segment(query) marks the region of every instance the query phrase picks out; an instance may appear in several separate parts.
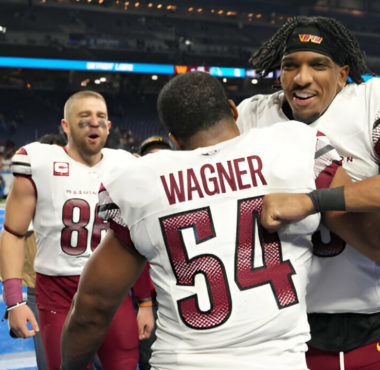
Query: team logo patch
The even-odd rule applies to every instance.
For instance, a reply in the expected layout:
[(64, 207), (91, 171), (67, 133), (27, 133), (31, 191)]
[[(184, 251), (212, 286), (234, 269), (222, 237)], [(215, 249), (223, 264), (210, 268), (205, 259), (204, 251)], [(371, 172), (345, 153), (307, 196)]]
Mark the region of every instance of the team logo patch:
[(53, 175), (56, 176), (69, 176), (69, 163), (67, 162), (53, 162)]
[(317, 44), (321, 44), (324, 38), (316, 35), (306, 34), (299, 34), (299, 40), (302, 42), (311, 42)]
[(23, 147), (19, 149), (15, 152), (15, 155), (27, 155), (27, 152), (26, 151)]

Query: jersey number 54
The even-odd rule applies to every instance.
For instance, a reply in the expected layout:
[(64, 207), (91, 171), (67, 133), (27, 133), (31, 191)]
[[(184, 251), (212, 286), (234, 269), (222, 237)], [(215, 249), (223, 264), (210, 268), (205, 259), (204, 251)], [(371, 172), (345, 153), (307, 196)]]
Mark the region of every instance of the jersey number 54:
[[(199, 310), (197, 294), (182, 299), (177, 301), (179, 313), (184, 323), (188, 326), (195, 329), (207, 329), (219, 326), (228, 320), (232, 309), (229, 286), (224, 264), (218, 256), (211, 254), (201, 254), (189, 259), (182, 236), (181, 229), (192, 228), (194, 232), (194, 236), (197, 244), (201, 243), (216, 237), (210, 207), (206, 207), (164, 217), (160, 219), (161, 228), (172, 268), (178, 285), (187, 286), (193, 286), (195, 274), (203, 274), (207, 283), (210, 302), (210, 309), (206, 312)], [(263, 229), (258, 221), (260, 217), (262, 204), (262, 197), (255, 197), (238, 201), (238, 214), (235, 253), (235, 282), (240, 290), (250, 289), (269, 283), (279, 310), (298, 303), (296, 291), (291, 277), (295, 272), (290, 260), (283, 261), (280, 239), (276, 233), (269, 233)], [(254, 260), (255, 236), (256, 224), (263, 257), (263, 267), (254, 267)]]

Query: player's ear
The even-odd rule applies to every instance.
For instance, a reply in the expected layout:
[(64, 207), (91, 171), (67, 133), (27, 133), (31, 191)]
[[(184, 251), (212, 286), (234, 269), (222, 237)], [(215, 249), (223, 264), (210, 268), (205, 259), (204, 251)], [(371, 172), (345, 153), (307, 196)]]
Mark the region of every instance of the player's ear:
[(69, 131), (69, 126), (68, 122), (64, 119), (62, 119), (61, 122), (61, 126), (63, 130), (63, 132), (67, 135)]
[(171, 133), (169, 133), (169, 137), (170, 139), (175, 145), (178, 149), (183, 150), (185, 146), (184, 146), (183, 142), (179, 139), (178, 139)]
[(238, 113), (237, 108), (234, 102), (230, 99), (228, 99), (228, 102), (231, 108), (232, 113), (235, 120), (236, 121), (238, 117)]
[(347, 80), (349, 75), (350, 69), (349, 65), (345, 65), (340, 67), (339, 68), (338, 81), (338, 85), (340, 89), (344, 87), (347, 83)]

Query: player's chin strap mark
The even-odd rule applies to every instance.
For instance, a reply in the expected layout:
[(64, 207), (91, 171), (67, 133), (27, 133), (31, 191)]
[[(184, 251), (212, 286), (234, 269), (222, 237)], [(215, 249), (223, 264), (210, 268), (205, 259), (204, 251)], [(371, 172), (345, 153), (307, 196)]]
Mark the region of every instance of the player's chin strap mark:
[(311, 199), (313, 203), (314, 207), (314, 212), (334, 211), (345, 211), (346, 207), (344, 193), (344, 186), (339, 187), (315, 190), (307, 194)]

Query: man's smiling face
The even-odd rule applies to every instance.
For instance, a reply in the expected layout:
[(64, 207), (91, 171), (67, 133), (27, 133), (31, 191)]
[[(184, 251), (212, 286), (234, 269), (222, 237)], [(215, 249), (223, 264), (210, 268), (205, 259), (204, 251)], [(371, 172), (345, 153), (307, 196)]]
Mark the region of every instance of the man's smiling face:
[(294, 119), (307, 123), (312, 122), (324, 113), (338, 92), (345, 86), (349, 70), (348, 66), (340, 66), (334, 62), (331, 58), (322, 54), (309, 51), (293, 52), (284, 56), (281, 64), (281, 84), (288, 102), (292, 110)]

